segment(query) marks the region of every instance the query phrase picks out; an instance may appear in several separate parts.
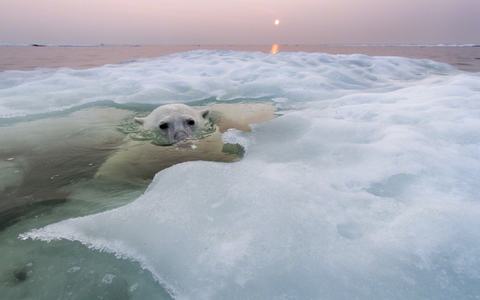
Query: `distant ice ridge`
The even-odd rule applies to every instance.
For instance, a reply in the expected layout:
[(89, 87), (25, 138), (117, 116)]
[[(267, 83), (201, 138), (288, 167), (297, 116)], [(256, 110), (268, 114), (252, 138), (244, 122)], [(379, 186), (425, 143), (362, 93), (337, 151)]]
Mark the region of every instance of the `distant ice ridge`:
[[(232, 97), (274, 96), (285, 99), (282, 104), (294, 104), (303, 99), (303, 104), (270, 122), (256, 126), (252, 133), (240, 135), (249, 144), (246, 156), (238, 163), (189, 162), (175, 166), (158, 173), (144, 195), (129, 205), (96, 215), (67, 220), (26, 233), (21, 237), (45, 240), (66, 239), (79, 241), (93, 248), (138, 261), (156, 277), (178, 299), (475, 299), (480, 293), (480, 78), (478, 74), (459, 73), (444, 65), (398, 58), (372, 58), (364, 56), (335, 56), (299, 53), (276, 56), (226, 52), (195, 52), (173, 56), (168, 59), (95, 69), (89, 72), (156, 66), (138, 73), (146, 87), (149, 77), (170, 66), (172, 81), (190, 83), (196, 92), (174, 88), (171, 95), (188, 101), (190, 93), (228, 98)], [(200, 75), (192, 76), (193, 69), (198, 75), (206, 71), (208, 81)]]
[(456, 72), (451, 66), (427, 60), (417, 60), (395, 57), (371, 57), (363, 55), (332, 55), (316, 53), (282, 53), (274, 55), (257, 52), (211, 51), (193, 51), (165, 56), (159, 58), (82, 70), (66, 69), (40, 69), (32, 71), (8, 71), (0, 72), (0, 117), (8, 117), (34, 114), (65, 109), (83, 104), (106, 100), (112, 100), (118, 103), (137, 102), (159, 104), (175, 101), (188, 102), (210, 98), (221, 100), (230, 100), (240, 98), (285, 98), (297, 101), (328, 99), (361, 90), (382, 92), (404, 86), (406, 82), (424, 79), (434, 74), (438, 75)]
[(458, 47), (462, 48), (469, 47), (476, 47), (480, 46), (479, 44), (471, 44), (473, 43), (465, 44), (457, 44), (447, 43), (431, 44), (427, 44), (405, 43), (376, 43), (370, 44), (366, 43), (368, 44), (347, 44), (344, 46), (353, 46), (374, 47)]
[[(442, 44), (424, 44), (426, 45), (419, 44), (415, 46), (432, 47), (479, 47), (480, 45), (478, 44), (446, 44), (440, 43)], [(414, 46), (416, 45), (411, 45)]]

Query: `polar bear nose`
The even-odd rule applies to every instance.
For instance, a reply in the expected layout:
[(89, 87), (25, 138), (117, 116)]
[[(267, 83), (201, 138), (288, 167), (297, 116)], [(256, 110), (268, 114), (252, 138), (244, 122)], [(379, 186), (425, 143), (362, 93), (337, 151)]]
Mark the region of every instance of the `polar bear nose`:
[(183, 131), (179, 131), (175, 132), (174, 136), (174, 140), (177, 141), (186, 140), (184, 139), (188, 138), (188, 136), (187, 132)]

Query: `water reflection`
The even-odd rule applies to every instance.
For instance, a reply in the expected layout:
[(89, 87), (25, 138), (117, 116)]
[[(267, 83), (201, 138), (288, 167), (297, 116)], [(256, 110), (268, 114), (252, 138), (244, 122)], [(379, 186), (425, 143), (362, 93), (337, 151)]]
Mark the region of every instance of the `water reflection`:
[(277, 44), (272, 44), (270, 52), (272, 54), (276, 54), (278, 53), (280, 49), (279, 50), (279, 45)]

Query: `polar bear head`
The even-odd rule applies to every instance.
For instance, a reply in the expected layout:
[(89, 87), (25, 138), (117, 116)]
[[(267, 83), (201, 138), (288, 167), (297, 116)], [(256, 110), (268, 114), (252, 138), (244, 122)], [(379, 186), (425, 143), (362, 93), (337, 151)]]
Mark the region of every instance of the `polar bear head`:
[(194, 137), (196, 133), (200, 132), (206, 125), (208, 120), (209, 110), (199, 110), (184, 104), (169, 104), (160, 106), (151, 112), (148, 116), (142, 118), (138, 117), (134, 120), (143, 125), (144, 129), (158, 132), (162, 135), (172, 144)]

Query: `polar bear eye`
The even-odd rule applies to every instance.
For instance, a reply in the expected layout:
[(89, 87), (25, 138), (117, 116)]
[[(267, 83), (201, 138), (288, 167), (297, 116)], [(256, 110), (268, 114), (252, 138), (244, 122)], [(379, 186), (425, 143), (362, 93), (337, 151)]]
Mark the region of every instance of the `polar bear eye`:
[(192, 119), (190, 119), (186, 121), (187, 125), (192, 126), (196, 125), (195, 124), (195, 121)]
[(165, 130), (169, 128), (169, 127), (168, 123), (163, 123), (159, 125), (159, 128), (163, 130)]

